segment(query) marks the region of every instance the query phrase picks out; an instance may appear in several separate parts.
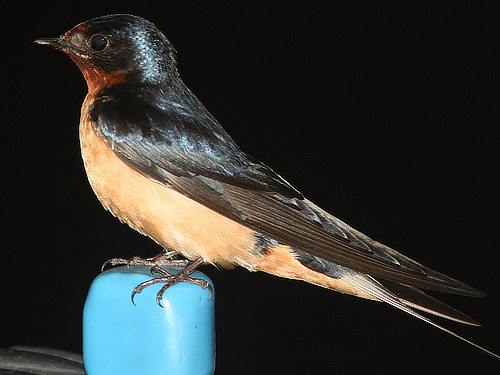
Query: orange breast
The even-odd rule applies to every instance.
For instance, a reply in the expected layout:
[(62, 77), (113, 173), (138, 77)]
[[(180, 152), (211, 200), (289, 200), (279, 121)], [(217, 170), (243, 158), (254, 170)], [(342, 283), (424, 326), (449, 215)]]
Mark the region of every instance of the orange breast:
[(252, 249), (255, 239), (253, 231), (209, 209), (162, 184), (146, 177), (123, 163), (94, 131), (90, 121), (82, 116), (80, 127), (81, 152), (88, 179), (95, 193), (103, 206), (122, 221), (141, 233), (150, 237), (165, 248), (173, 249), (189, 259), (194, 259), (201, 256), (207, 262), (220, 264), (227, 267), (238, 263), (246, 264), (249, 256), (248, 249)]
[(260, 255), (254, 251), (257, 238), (254, 231), (219, 214), (183, 195), (165, 185), (144, 176), (121, 161), (116, 155), (95, 132), (86, 114), (90, 95), (82, 106), (82, 116), (80, 126), (81, 151), (87, 176), (91, 186), (103, 206), (123, 222), (139, 232), (148, 236), (165, 248), (172, 249), (191, 260), (201, 257), (207, 262), (225, 267), (242, 266), (250, 270), (258, 270), (282, 277), (301, 280), (334, 290), (369, 298), (366, 294), (359, 291), (340, 279), (334, 279), (307, 268), (294, 258), (293, 253), (288, 246), (279, 245)]

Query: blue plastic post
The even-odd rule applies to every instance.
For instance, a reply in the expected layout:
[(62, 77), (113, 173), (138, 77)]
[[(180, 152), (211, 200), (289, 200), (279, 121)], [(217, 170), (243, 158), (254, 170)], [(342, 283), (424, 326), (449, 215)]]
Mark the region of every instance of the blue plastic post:
[[(131, 293), (138, 284), (152, 278), (150, 271), (151, 267), (143, 266), (124, 267), (112, 268), (100, 274), (92, 283), (85, 303), (83, 315), (83, 355), (85, 368), (88, 375), (133, 375), (142, 374), (197, 375), (214, 374), (215, 361), (214, 296), (209, 300), (209, 290), (193, 284), (180, 283), (171, 287), (164, 293), (161, 308), (156, 302), (156, 294), (164, 284), (156, 284), (146, 288), (134, 298), (135, 306), (131, 301)], [(210, 278), (196, 270), (191, 277), (204, 279), (212, 284)], [(180, 267), (162, 267), (167, 271), (174, 274), (180, 271)]]

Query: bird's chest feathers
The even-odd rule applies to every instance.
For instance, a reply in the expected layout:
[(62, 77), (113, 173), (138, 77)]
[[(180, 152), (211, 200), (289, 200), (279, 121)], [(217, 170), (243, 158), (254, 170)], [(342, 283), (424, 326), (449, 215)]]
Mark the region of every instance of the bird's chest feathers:
[(124, 163), (116, 155), (96, 133), (86, 113), (86, 103), (84, 103), (80, 125), (80, 139), (82, 156), (85, 168), (90, 184), (103, 206), (122, 221), (141, 233), (150, 237), (163, 246), (176, 250), (188, 258), (193, 259), (201, 256), (208, 262), (217, 263), (223, 266), (249, 263), (250, 250), (254, 244), (255, 238), (253, 231), (215, 212), (160, 183), (144, 176)]

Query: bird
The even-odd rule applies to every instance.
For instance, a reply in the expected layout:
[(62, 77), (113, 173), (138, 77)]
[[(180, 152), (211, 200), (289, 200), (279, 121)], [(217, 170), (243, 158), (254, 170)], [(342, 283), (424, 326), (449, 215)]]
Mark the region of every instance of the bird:
[(214, 117), (184, 83), (179, 73), (174, 46), (152, 22), (130, 14), (113, 14), (94, 18), (81, 23), (59, 37), (36, 39), (36, 43), (50, 46), (67, 54), (81, 71), (87, 84), (88, 92), (82, 104), (79, 131), (81, 153), (90, 185), (104, 208), (133, 229), (149, 237), (161, 246), (167, 259), (173, 254), (180, 255), (189, 262), (177, 277), (155, 267), (160, 276), (138, 286), (135, 293), (152, 284), (160, 282), (165, 284), (158, 296), (179, 280), (207, 286), (188, 276), (201, 264), (210, 264), (224, 268), (243, 267), (252, 271), (261, 271), (284, 278), (300, 280), (335, 291), (386, 303), (444, 331), (498, 359), (498, 355), (442, 326), (419, 311), (469, 325), (480, 326), (477, 321), (428, 294), (424, 290), (481, 298), (484, 293), (464, 283), (429, 268), (356, 230), (309, 200), (270, 167), (242, 150)]

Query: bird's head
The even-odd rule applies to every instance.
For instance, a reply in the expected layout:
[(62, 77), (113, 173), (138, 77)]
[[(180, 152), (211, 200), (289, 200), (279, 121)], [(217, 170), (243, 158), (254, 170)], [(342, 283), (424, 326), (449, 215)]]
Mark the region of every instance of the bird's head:
[(45, 38), (34, 40), (39, 44), (48, 45), (64, 52), (69, 55), (83, 73), (90, 91), (97, 90), (104, 86), (108, 86), (118, 82), (130, 81), (149, 82), (153, 83), (162, 81), (177, 74), (175, 54), (175, 49), (163, 34), (158, 30), (154, 24), (142, 18), (133, 15), (117, 14), (98, 17), (79, 24), (58, 38)]

